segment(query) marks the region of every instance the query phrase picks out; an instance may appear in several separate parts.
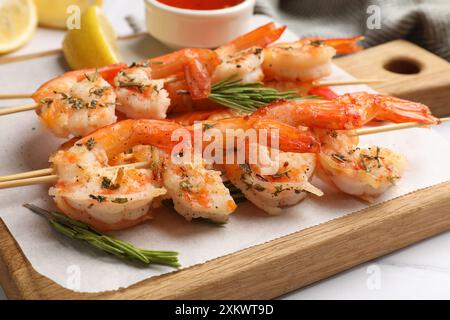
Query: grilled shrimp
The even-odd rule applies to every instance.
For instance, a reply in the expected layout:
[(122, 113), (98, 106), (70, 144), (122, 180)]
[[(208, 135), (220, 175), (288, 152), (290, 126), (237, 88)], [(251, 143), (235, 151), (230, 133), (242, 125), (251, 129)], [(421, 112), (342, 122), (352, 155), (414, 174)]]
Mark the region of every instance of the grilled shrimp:
[(85, 70), (69, 72), (48, 82), (39, 88), (32, 98), (39, 104), (36, 111), (43, 123), (57, 136), (63, 138), (71, 136), (82, 136), (90, 133), (97, 129), (115, 122), (116, 120), (115, 110), (116, 100), (116, 95), (111, 85), (103, 78), (111, 73), (111, 69), (118, 69), (124, 67), (121, 65), (117, 65), (97, 70)]
[[(316, 155), (313, 153), (302, 153), (280, 152), (277, 158), (273, 160), (276, 172), (272, 174), (267, 174), (263, 169), (267, 167), (259, 163), (229, 164), (222, 165), (223, 170), (227, 178), (238, 188), (239, 188), (246, 198), (261, 209), (270, 214), (278, 214), (282, 212), (282, 208), (300, 203), (306, 197), (307, 193), (312, 193), (318, 196), (323, 194), (319, 189), (315, 187), (309, 182), (312, 177), (316, 167)], [(252, 148), (266, 149), (265, 152), (269, 152), (266, 147), (259, 145)]]
[(389, 188), (395, 185), (396, 181), (401, 178), (407, 163), (406, 159), (401, 155), (389, 149), (377, 146), (359, 147), (358, 145), (359, 139), (350, 132), (342, 131), (316, 130), (322, 145), (319, 157), (319, 175), (321, 179), (332, 184), (345, 193), (356, 196), (367, 201), (372, 202), (374, 198), (385, 192)]
[(259, 82), (264, 79), (264, 75), (262, 69), (263, 57), (262, 53), (263, 49), (259, 47), (252, 47), (233, 54), (228, 55), (222, 58), (222, 61), (213, 73), (212, 82), (216, 83), (229, 78), (234, 77), (245, 83), (255, 82)]
[[(369, 201), (384, 192), (400, 178), (406, 165), (406, 161), (404, 157), (386, 148), (375, 146), (364, 148), (358, 147), (358, 138), (350, 133), (334, 130), (347, 130), (359, 128), (373, 119), (390, 120), (397, 122), (403, 122), (434, 123), (439, 122), (425, 105), (379, 94), (355, 93), (341, 96), (332, 101), (315, 100), (281, 101), (260, 109), (247, 117), (251, 119), (274, 119), (293, 126), (305, 125), (315, 128), (316, 133), (321, 143), (321, 151), (317, 154), (321, 178), (336, 186), (343, 192), (354, 195)], [(277, 184), (265, 177), (266, 181), (262, 178), (257, 166), (227, 165), (223, 169), (231, 180), (245, 195), (250, 200), (267, 212), (278, 212), (278, 207), (283, 206), (283, 202), (274, 205), (266, 197), (274, 192), (265, 193), (266, 190), (275, 190)], [(211, 118), (215, 113), (196, 113), (200, 120)], [(228, 115), (219, 109), (215, 114), (227, 117)], [(302, 176), (300, 181), (307, 182), (309, 177)], [(305, 154), (295, 154), (291, 157), (305, 157)], [(188, 121), (187, 117), (181, 118), (177, 121)], [(288, 156), (280, 153), (281, 158)], [(272, 189), (267, 186), (270, 181)], [(282, 172), (277, 172), (276, 177)], [(266, 185), (261, 185), (262, 180)]]
[(197, 162), (193, 161), (180, 164), (175, 164), (169, 161), (164, 171), (163, 177), (164, 185), (168, 191), (168, 196), (173, 200), (175, 209), (179, 213), (189, 221), (194, 218), (205, 218), (217, 222), (226, 222), (229, 216), (237, 207), (229, 191), (224, 185), (221, 178), (221, 172), (212, 169), (208, 169), (203, 161)]
[(97, 129), (116, 122), (117, 118), (115, 112), (117, 97), (119, 110), (131, 118), (165, 118), (170, 102), (167, 90), (164, 89), (164, 78), (175, 76), (182, 78), (192, 98), (197, 99), (207, 97), (211, 87), (211, 74), (220, 61), (214, 51), (203, 49), (185, 49), (170, 54), (152, 59), (142, 64), (134, 64), (128, 67), (124, 64), (118, 64), (105, 67), (98, 70), (81, 70), (68, 72), (42, 85), (32, 97), (38, 103), (37, 114), (45, 125), (58, 137), (81, 136), (86, 135)]
[(170, 103), (168, 96), (168, 92), (163, 88), (164, 84), (164, 80), (152, 80), (151, 75), (152, 69), (145, 65), (139, 65), (135, 64), (130, 67), (120, 71), (113, 81), (116, 88), (117, 102), (117, 109), (122, 112), (128, 117), (134, 119), (162, 119), (166, 118), (166, 113)]
[(346, 39), (329, 39), (305, 38), (294, 42), (277, 44), (268, 47), (263, 50), (264, 60), (262, 67), (266, 80), (293, 81), (303, 81), (310, 82), (321, 78), (331, 74), (331, 59), (338, 53), (348, 53), (360, 50), (356, 43), (362, 38), (360, 37), (355, 37)]
[(268, 23), (250, 32), (239, 37), (227, 44), (215, 50), (221, 61), (214, 73), (212, 81), (215, 83), (233, 76), (241, 80), (245, 83), (262, 81), (264, 77), (262, 66), (264, 59), (263, 48), (275, 41), (281, 36), (286, 27), (276, 28), (273, 23)]
[(281, 122), (294, 126), (301, 125), (311, 127), (335, 130), (344, 130), (357, 129), (374, 119), (381, 120), (390, 120), (394, 122), (414, 122), (430, 124), (438, 123), (438, 119), (433, 116), (428, 107), (422, 104), (379, 94), (371, 94), (362, 92), (342, 95), (333, 100), (302, 100), (280, 101), (275, 102), (259, 109), (249, 116), (255, 118), (275, 119)]
[(172, 131), (181, 127), (177, 124), (153, 120), (126, 120), (101, 129), (78, 141), (70, 148), (66, 150), (59, 150), (50, 160), (58, 176), (58, 182), (50, 189), (49, 194), (54, 197), (56, 204), (63, 212), (76, 219), (87, 223), (100, 230), (116, 230), (133, 226), (150, 218), (149, 209), (154, 199), (167, 193), (160, 177), (159, 170), (141, 169), (130, 167), (109, 167), (109, 159), (139, 144), (148, 144), (170, 152), (170, 139)]
[[(203, 218), (218, 222), (227, 222), (229, 215), (235, 210), (236, 205), (231, 197), (228, 189), (224, 186), (220, 177), (221, 173), (206, 166), (200, 155), (197, 161), (177, 161), (177, 163), (172, 162), (168, 153), (148, 145), (137, 145), (128, 153), (123, 153), (113, 158), (115, 164), (125, 164), (151, 160), (151, 166), (152, 170), (158, 169), (160, 178), (160, 182), (168, 192), (157, 201), (170, 199), (173, 201), (175, 210), (189, 221), (195, 218)], [(192, 155), (191, 159), (195, 159)]]

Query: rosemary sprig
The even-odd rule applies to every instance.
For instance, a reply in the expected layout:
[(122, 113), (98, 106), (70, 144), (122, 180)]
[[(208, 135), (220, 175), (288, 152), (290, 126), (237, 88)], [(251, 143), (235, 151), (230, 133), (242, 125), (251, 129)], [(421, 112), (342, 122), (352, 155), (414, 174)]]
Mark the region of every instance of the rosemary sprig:
[(258, 108), (276, 100), (285, 99), (289, 100), (296, 99), (311, 99), (318, 98), (315, 96), (301, 97), (294, 91), (281, 92), (273, 88), (263, 87), (263, 82), (243, 83), (235, 77), (230, 77), (212, 86), (211, 92), (208, 98), (212, 101), (230, 108), (249, 113), (256, 111)]
[(95, 230), (86, 224), (82, 222), (74, 220), (63, 214), (56, 212), (51, 212), (30, 204), (23, 204), (26, 208), (45, 217), (53, 228), (60, 233), (70, 238), (83, 241), (95, 248), (99, 250), (113, 255), (123, 260), (136, 261), (145, 265), (149, 265), (153, 264), (164, 265), (176, 268), (180, 266), (178, 262), (178, 253), (171, 251), (157, 251), (141, 249), (130, 244), (103, 234)]

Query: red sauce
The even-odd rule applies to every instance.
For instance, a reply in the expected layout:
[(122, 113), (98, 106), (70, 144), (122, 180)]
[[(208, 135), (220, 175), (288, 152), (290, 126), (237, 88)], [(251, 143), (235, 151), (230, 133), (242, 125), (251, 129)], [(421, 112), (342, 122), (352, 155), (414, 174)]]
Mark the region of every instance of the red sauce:
[(245, 0), (157, 0), (160, 2), (167, 5), (174, 7), (186, 9), (201, 10), (213, 10), (226, 8), (230, 7), (235, 6), (243, 2)]

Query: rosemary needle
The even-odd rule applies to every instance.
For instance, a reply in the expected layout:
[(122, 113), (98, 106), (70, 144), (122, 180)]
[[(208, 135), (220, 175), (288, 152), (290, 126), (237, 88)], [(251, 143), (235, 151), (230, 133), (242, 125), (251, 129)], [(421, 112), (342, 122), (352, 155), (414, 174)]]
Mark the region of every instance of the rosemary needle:
[(260, 107), (268, 104), (274, 101), (284, 99), (288, 100), (297, 99), (315, 99), (319, 98), (315, 96), (301, 97), (294, 91), (281, 92), (273, 88), (264, 87), (262, 82), (243, 83), (234, 76), (212, 85), (210, 96), (209, 94), (208, 99), (224, 106), (248, 113), (254, 112)]
[(180, 266), (178, 262), (178, 253), (171, 251), (157, 251), (141, 249), (130, 244), (101, 233), (95, 230), (86, 224), (82, 222), (73, 219), (63, 214), (56, 212), (51, 212), (30, 204), (23, 205), (30, 210), (43, 216), (48, 220), (50, 225), (58, 232), (72, 239), (83, 241), (95, 248), (99, 250), (113, 255), (124, 260), (135, 261), (139, 262), (145, 265), (149, 265), (153, 264), (164, 265), (176, 268)]

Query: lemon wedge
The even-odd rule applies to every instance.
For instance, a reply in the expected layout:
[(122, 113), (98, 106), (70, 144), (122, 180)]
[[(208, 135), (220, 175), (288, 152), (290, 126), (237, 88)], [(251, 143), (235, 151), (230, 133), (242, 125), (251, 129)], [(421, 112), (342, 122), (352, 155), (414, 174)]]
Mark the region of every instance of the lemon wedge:
[(37, 8), (39, 24), (43, 26), (55, 28), (60, 28), (65, 29), (67, 24), (66, 21), (70, 17), (71, 11), (69, 10), (72, 5), (78, 6), (80, 12), (82, 13), (86, 11), (90, 6), (95, 5), (101, 6), (103, 4), (103, 0), (38, 0), (34, 0)]
[(0, 2), (0, 54), (12, 51), (27, 43), (35, 31), (37, 23), (37, 15), (36, 8), (32, 0), (4, 0)]
[(111, 25), (98, 6), (91, 6), (81, 17), (81, 28), (67, 31), (63, 44), (63, 51), (67, 62), (72, 69), (76, 69), (100, 67), (116, 63), (120, 61), (117, 48), (117, 37)]

